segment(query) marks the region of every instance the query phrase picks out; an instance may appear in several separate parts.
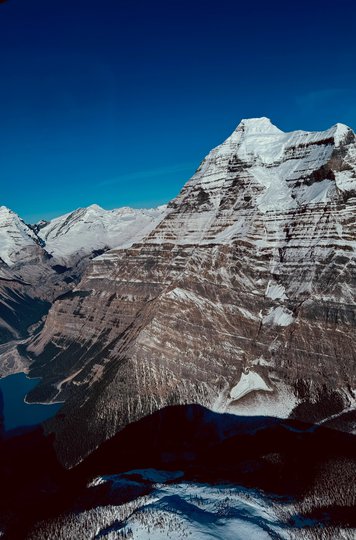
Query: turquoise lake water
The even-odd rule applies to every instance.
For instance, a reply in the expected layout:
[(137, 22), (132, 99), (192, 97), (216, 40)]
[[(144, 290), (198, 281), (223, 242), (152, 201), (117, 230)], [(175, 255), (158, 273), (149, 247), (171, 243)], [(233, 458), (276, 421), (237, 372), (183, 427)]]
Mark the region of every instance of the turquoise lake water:
[(5, 432), (18, 427), (36, 425), (55, 415), (60, 408), (62, 404), (45, 405), (31, 404), (27, 404), (23, 401), (27, 393), (39, 383), (38, 379), (28, 379), (25, 374), (21, 373), (0, 379), (0, 391), (2, 392), (3, 404), (3, 413), (5, 421)]

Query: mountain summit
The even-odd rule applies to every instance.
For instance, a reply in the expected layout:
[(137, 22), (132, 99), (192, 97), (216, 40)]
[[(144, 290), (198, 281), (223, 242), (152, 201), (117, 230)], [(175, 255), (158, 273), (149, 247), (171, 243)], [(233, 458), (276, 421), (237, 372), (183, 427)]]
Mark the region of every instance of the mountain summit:
[(0, 206), (0, 258), (7, 266), (11, 266), (20, 261), (23, 262), (27, 260), (33, 256), (38, 247), (39, 239), (29, 226), (24, 223), (17, 214), (5, 206)]
[(265, 134), (272, 133), (270, 134), (277, 133), (284, 133), (280, 129), (273, 124), (269, 118), (265, 117), (261, 117), (255, 118), (242, 119), (238, 125), (236, 131), (252, 134), (254, 133), (256, 134), (260, 133)]

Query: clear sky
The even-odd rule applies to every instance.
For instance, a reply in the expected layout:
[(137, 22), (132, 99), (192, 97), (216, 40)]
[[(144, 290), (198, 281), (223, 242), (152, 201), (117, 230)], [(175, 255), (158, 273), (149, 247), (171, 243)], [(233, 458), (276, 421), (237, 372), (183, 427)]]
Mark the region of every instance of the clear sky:
[(209, 150), (224, 140), (244, 117), (268, 116), (281, 129), (319, 130), (341, 121), (356, 129), (356, 2), (352, 0), (244, 1), (228, 0), (0, 0), (0, 170), (1, 202), (29, 221), (51, 217), (94, 202), (108, 209), (128, 204), (135, 207), (159, 205), (175, 196)]

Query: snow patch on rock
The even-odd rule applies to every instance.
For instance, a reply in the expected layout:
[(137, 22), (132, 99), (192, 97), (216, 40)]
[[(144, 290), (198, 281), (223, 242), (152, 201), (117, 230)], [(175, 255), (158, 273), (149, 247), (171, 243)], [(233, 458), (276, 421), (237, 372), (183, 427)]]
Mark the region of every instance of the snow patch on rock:
[(246, 416), (258, 416), (262, 414), (266, 416), (272, 416), (278, 418), (288, 418), (293, 410), (299, 402), (290, 387), (290, 386), (279, 380), (280, 381), (273, 381), (274, 388), (273, 391), (267, 392), (258, 392), (253, 395), (247, 397), (243, 400), (235, 400), (228, 405), (226, 412), (232, 413), (237, 415)]
[(251, 392), (262, 390), (263, 391), (272, 391), (272, 390), (258, 373), (249, 370), (241, 375), (239, 382), (232, 388), (230, 392), (230, 396), (232, 400), (239, 400), (244, 396)]
[(266, 297), (270, 298), (270, 299), (274, 300), (278, 299), (283, 300), (287, 299), (284, 286), (280, 284), (274, 283), (271, 281), (269, 281), (267, 286), (266, 293)]
[(279, 326), (286, 327), (290, 325), (294, 322), (294, 315), (290, 310), (283, 306), (276, 306), (278, 307), (271, 308), (266, 316), (263, 316), (262, 323), (266, 325), (274, 325)]

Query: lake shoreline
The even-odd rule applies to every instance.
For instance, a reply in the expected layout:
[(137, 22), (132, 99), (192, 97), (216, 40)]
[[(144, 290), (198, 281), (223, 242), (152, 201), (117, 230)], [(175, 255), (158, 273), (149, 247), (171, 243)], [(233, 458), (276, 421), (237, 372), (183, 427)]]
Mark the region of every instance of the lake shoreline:
[(24, 372), (9, 375), (5, 377), (0, 378), (0, 389), (3, 399), (3, 406), (4, 428), (5, 432), (15, 429), (23, 427), (39, 425), (56, 414), (63, 404), (63, 402), (31, 403), (26, 400), (27, 394), (37, 385), (40, 378), (29, 378), (25, 372)]

